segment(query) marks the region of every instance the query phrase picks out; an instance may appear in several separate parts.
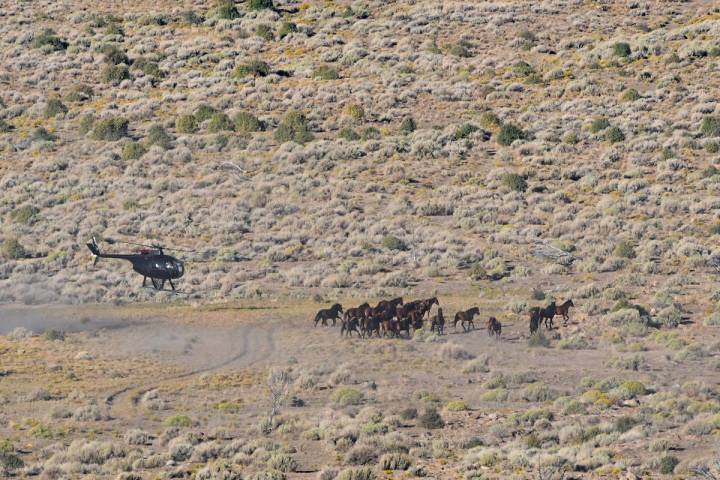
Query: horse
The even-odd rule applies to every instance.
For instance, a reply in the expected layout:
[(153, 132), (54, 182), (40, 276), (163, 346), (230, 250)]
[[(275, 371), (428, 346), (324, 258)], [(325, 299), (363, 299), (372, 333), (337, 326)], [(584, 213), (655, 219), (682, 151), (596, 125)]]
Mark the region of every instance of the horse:
[(374, 331), (379, 339), (380, 336), (380, 321), (377, 317), (369, 316), (363, 318), (360, 323), (360, 332), (363, 337), (367, 336), (368, 338), (372, 338), (372, 334)]
[(534, 307), (528, 310), (529, 318), (529, 329), (531, 335), (535, 333), (539, 328), (541, 320), (541, 307)]
[(488, 318), (486, 325), (487, 330), (490, 337), (496, 336), (499, 339), (501, 335), (502, 325), (496, 318), (492, 316)]
[(374, 312), (379, 312), (384, 310), (389, 309), (395, 312), (397, 305), (403, 305), (403, 297), (398, 297), (390, 300), (381, 300), (374, 309)]
[(366, 314), (366, 310), (369, 306), (369, 303), (364, 303), (358, 307), (352, 308), (347, 309), (344, 316), (346, 320), (350, 318), (356, 318), (360, 319), (365, 318)]
[(436, 296), (428, 299), (421, 301), (417, 308), (420, 312), (421, 317), (423, 317), (430, 312), (433, 304), (439, 306), (439, 302)]
[(437, 314), (431, 318), (431, 324), (430, 331), (436, 331), (439, 335), (443, 335), (444, 329), (445, 320), (443, 314), (442, 308), (438, 308)]
[[(475, 325), (473, 319), (474, 316), (479, 314), (479, 307), (474, 307), (465, 311), (461, 311), (457, 312), (454, 319), (453, 327), (455, 331), (457, 324), (459, 320), (465, 332), (467, 332), (470, 328), (475, 329)], [(468, 324), (468, 328), (464, 325), (467, 323)]]
[(362, 335), (358, 329), (358, 319), (354, 317), (346, 319), (342, 319), (341, 324), (341, 336), (347, 335), (345, 336), (351, 337), (354, 330), (360, 337)]
[(315, 328), (320, 321), (323, 326), (327, 326), (327, 320), (332, 320), (334, 327), (336, 324), (336, 320), (340, 319), (339, 314), (343, 312), (343, 308), (340, 304), (336, 303), (329, 308), (320, 310), (316, 315), (314, 321)]
[(540, 309), (541, 321), (544, 320), (546, 329), (553, 330), (553, 319), (556, 314), (556, 305), (554, 300), (546, 307)]
[(567, 326), (569, 319), (569, 312), (570, 308), (575, 306), (571, 298), (560, 305), (556, 305), (555, 310), (555, 315), (561, 315), (563, 318), (563, 326)]

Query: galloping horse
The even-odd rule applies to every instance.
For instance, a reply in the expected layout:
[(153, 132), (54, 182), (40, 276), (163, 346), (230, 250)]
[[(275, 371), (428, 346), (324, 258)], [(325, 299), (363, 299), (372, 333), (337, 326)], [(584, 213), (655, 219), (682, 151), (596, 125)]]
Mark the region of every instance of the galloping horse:
[(488, 318), (486, 325), (488, 333), (490, 337), (496, 336), (496, 338), (500, 339), (502, 329), (502, 325), (496, 318), (492, 316)]
[(553, 319), (556, 314), (556, 305), (554, 300), (546, 307), (540, 309), (541, 321), (544, 320), (546, 329), (552, 330), (553, 326)]
[(346, 321), (351, 318), (361, 319), (365, 318), (366, 314), (366, 310), (369, 306), (368, 302), (363, 304), (355, 308), (348, 308), (345, 312), (344, 318)]
[(352, 336), (352, 332), (354, 331), (360, 336), (362, 335), (358, 329), (359, 322), (357, 318), (353, 317), (354, 318), (345, 319), (343, 318), (341, 322), (341, 336), (346, 335), (350, 337)]
[(336, 324), (336, 322), (339, 318), (339, 314), (343, 312), (343, 308), (340, 304), (336, 303), (329, 308), (320, 310), (316, 315), (314, 321), (315, 328), (320, 321), (323, 326), (327, 326), (327, 320), (332, 320), (334, 327)]
[(436, 331), (439, 335), (443, 335), (444, 330), (445, 320), (443, 314), (442, 308), (438, 308), (437, 314), (431, 318), (431, 324), (430, 331)]
[[(457, 323), (460, 321), (463, 329), (466, 333), (472, 326), (472, 329), (475, 329), (475, 325), (473, 319), (474, 316), (479, 314), (479, 307), (474, 307), (465, 311), (461, 311), (457, 312), (454, 318), (453, 327), (456, 330)], [(467, 322), (468, 327), (464, 326)]]
[(567, 326), (569, 319), (569, 312), (570, 308), (575, 306), (571, 298), (566, 301), (560, 305), (556, 305), (555, 310), (555, 315), (561, 315), (563, 318), (563, 326)]

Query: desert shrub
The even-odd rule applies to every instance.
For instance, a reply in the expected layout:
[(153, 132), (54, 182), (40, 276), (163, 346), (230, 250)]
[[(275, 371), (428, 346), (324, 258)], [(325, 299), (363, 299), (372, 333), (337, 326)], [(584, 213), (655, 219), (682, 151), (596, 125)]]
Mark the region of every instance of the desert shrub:
[(230, 119), (228, 115), (222, 112), (217, 112), (211, 117), (207, 127), (208, 132), (215, 133), (226, 131), (232, 131), (234, 127), (233, 123)]
[(6, 120), (2, 119), (0, 119), (0, 133), (7, 133), (13, 130), (13, 126), (9, 124)]
[(456, 141), (467, 138), (469, 136), (474, 132), (478, 130), (478, 127), (469, 123), (466, 123), (461, 126), (455, 131), (452, 138)]
[(150, 442), (151, 438), (150, 434), (142, 430), (137, 429), (133, 429), (126, 432), (124, 437), (127, 444), (130, 445), (146, 445)]
[(104, 60), (107, 64), (114, 65), (123, 64), (130, 65), (130, 60), (126, 53), (114, 45), (108, 44), (102, 45), (101, 51), (104, 56)]
[(659, 468), (661, 474), (668, 475), (673, 474), (677, 465), (680, 463), (677, 457), (670, 455), (661, 458)]
[(182, 115), (177, 118), (175, 123), (176, 131), (183, 134), (190, 134), (195, 133), (199, 130), (197, 118), (193, 115), (189, 115), (185, 114), (187, 115)]
[(341, 406), (356, 405), (363, 403), (364, 399), (364, 394), (360, 391), (350, 387), (340, 387), (332, 393), (330, 398), (333, 402)]
[(447, 52), (451, 55), (463, 58), (467, 58), (471, 57), (471, 54), (467, 44), (461, 42), (453, 44), (447, 46)]
[(619, 395), (623, 398), (633, 398), (647, 394), (647, 389), (643, 383), (638, 381), (626, 381), (621, 384), (616, 390)]
[(392, 235), (388, 235), (383, 238), (382, 243), (383, 248), (388, 249), (386, 250), (405, 251), (409, 249), (405, 242), (401, 239)]
[(379, 462), (380, 468), (383, 470), (405, 470), (409, 469), (412, 464), (412, 459), (409, 455), (402, 453), (388, 453), (381, 456)]
[(233, 78), (240, 79), (248, 76), (259, 77), (263, 77), (267, 76), (270, 72), (270, 67), (266, 62), (258, 60), (253, 60), (249, 62), (237, 66), (233, 72)]
[(24, 258), (28, 255), (25, 249), (16, 238), (7, 238), (3, 241), (1, 250), (2, 254), (5, 259), (15, 260)]
[(74, 87), (72, 91), (66, 96), (66, 100), (72, 102), (81, 102), (92, 98), (95, 94), (93, 88), (88, 85), (79, 85)]
[(58, 37), (52, 29), (46, 29), (34, 38), (32, 44), (33, 48), (41, 48), (45, 47), (53, 51), (58, 51), (67, 49), (69, 44), (64, 40)]
[(64, 341), (65, 339), (65, 333), (62, 331), (54, 329), (50, 329), (46, 331), (45, 331), (43, 336), (46, 340), (51, 341)]
[(295, 111), (291, 111), (286, 113), (275, 132), (274, 136), (276, 140), (281, 143), (291, 141), (302, 144), (309, 142), (313, 139), (313, 135), (309, 128), (308, 122), (306, 118), (302, 113)]
[(339, 138), (349, 141), (355, 141), (360, 140), (361, 136), (351, 128), (344, 128), (338, 134)]
[(146, 144), (149, 146), (158, 146), (163, 149), (167, 150), (171, 148), (172, 141), (172, 137), (170, 136), (162, 125), (155, 125), (150, 128), (145, 139)]
[(408, 407), (403, 409), (400, 413), (400, 418), (404, 420), (411, 420), (417, 418), (418, 413), (416, 408), (414, 407)]
[(365, 110), (361, 105), (355, 104), (350, 104), (345, 109), (345, 114), (352, 119), (356, 121), (360, 121), (364, 119), (365, 115)]
[(211, 118), (217, 111), (214, 107), (206, 104), (202, 104), (197, 107), (193, 115), (194, 115), (198, 123), (201, 123)]
[(720, 311), (715, 311), (707, 317), (705, 319), (703, 323), (707, 326), (720, 326)]
[[(243, 477), (236, 467), (227, 461), (220, 459), (210, 463), (198, 471), (194, 476), (194, 480), (242, 480)], [(279, 478), (277, 477), (265, 477), (269, 480), (272, 479), (274, 480)]]
[(465, 411), (469, 409), (465, 401), (461, 400), (455, 400), (448, 402), (445, 408), (449, 411), (457, 412), (458, 411)]
[(709, 153), (715, 154), (716, 153), (720, 152), (720, 143), (713, 141), (705, 143), (705, 150)]
[(449, 342), (441, 345), (437, 353), (440, 358), (452, 360), (469, 360), (475, 357), (460, 345), (455, 343)]
[(320, 80), (335, 80), (340, 78), (339, 73), (333, 68), (327, 65), (321, 65), (313, 70), (312, 74), (312, 78)]
[(298, 466), (297, 462), (292, 455), (284, 453), (275, 453), (268, 459), (267, 464), (268, 468), (286, 473), (296, 471)]
[(362, 131), (361, 138), (363, 140), (379, 140), (381, 137), (381, 133), (377, 128), (373, 127), (369, 127)]
[(577, 133), (573, 131), (571, 131), (566, 134), (563, 138), (563, 142), (567, 144), (573, 145), (578, 143), (579, 142), (579, 138)]
[(138, 142), (133, 142), (128, 143), (124, 146), (121, 154), (121, 158), (125, 161), (136, 160), (142, 157), (146, 152), (146, 150), (144, 146)]
[(239, 18), (241, 16), (235, 4), (234, 0), (219, 0), (215, 6), (214, 12), (217, 17), (221, 19), (228, 20)]
[(203, 18), (192, 10), (187, 10), (179, 13), (179, 19), (183, 22), (189, 25), (199, 25), (203, 22)]
[(262, 123), (257, 117), (252, 114), (248, 112), (243, 112), (236, 113), (234, 120), (235, 130), (238, 132), (249, 133), (256, 132), (262, 130)]
[(444, 427), (445, 423), (441, 416), (435, 407), (427, 407), (423, 412), (418, 418), (418, 426), (427, 429), (436, 429)]
[(12, 451), (0, 450), (0, 468), (1, 466), (0, 472), (7, 471), (11, 472), (12, 471), (20, 469), (24, 467), (24, 461)]
[(513, 71), (516, 75), (526, 77), (534, 73), (535, 73), (535, 69), (528, 63), (524, 61), (520, 60), (513, 65)]
[(518, 174), (514, 173), (507, 173), (502, 176), (502, 181), (503, 185), (504, 185), (512, 190), (519, 192), (523, 192), (526, 191), (528, 185), (524, 177)]
[(93, 128), (95, 123), (95, 119), (94, 115), (90, 114), (86, 114), (81, 118), (79, 126), (79, 130), (82, 135), (85, 135), (90, 132)]
[(24, 205), (13, 210), (10, 214), (11, 219), (16, 223), (26, 225), (31, 223), (34, 217), (39, 211), (35, 206), (31, 205)]
[(627, 90), (621, 95), (621, 100), (624, 102), (632, 102), (642, 98), (638, 91), (636, 89), (632, 88)]
[(618, 42), (612, 45), (614, 55), (623, 58), (630, 56), (632, 52), (629, 44), (624, 42)]
[(44, 116), (47, 118), (51, 118), (61, 114), (67, 113), (68, 109), (59, 99), (50, 99), (47, 103), (44, 112)]
[(488, 367), (489, 360), (487, 356), (480, 356), (482, 357), (466, 362), (463, 367), (463, 373), (487, 373), (489, 370), (489, 365)]
[(528, 346), (533, 347), (542, 347), (546, 348), (550, 346), (550, 340), (539, 330), (534, 333), (528, 338)]
[(634, 247), (629, 241), (623, 240), (618, 243), (612, 253), (617, 257), (630, 259), (635, 258), (636, 255)]
[(701, 130), (702, 134), (706, 137), (716, 137), (720, 136), (720, 117), (707, 116), (703, 120), (701, 126)]
[(606, 129), (610, 126), (610, 121), (605, 118), (598, 118), (593, 120), (590, 126), (590, 131), (593, 133), (597, 133)]
[(31, 136), (31, 140), (52, 142), (56, 140), (57, 136), (51, 133), (43, 127), (38, 127), (33, 130)]
[(617, 143), (625, 140), (625, 136), (622, 130), (618, 127), (613, 126), (609, 128), (605, 131), (605, 139), (611, 143)]
[(281, 39), (290, 34), (298, 31), (295, 23), (285, 21), (281, 26), (279, 30), (279, 38)]
[(255, 33), (258, 37), (262, 38), (267, 41), (274, 40), (274, 33), (269, 25), (265, 24), (260, 24), (255, 28)]
[(342, 471), (337, 475), (336, 480), (374, 480), (375, 476), (372, 470), (368, 467), (357, 467), (355, 468), (348, 468)]
[(373, 463), (377, 460), (378, 453), (375, 447), (370, 445), (362, 444), (360, 445), (356, 445), (348, 451), (345, 457), (346, 462), (353, 465), (365, 465)]
[(637, 423), (634, 417), (628, 416), (623, 416), (615, 419), (613, 423), (613, 427), (615, 431), (622, 433), (626, 432), (633, 428)]
[(248, 0), (248, 9), (253, 10), (271, 9), (274, 5), (272, 0)]
[(154, 61), (149, 60), (143, 57), (140, 57), (133, 62), (133, 66), (139, 69), (146, 75), (152, 77), (159, 78), (163, 77), (163, 73), (160, 68), (158, 63)]
[(124, 31), (119, 23), (115, 22), (111, 22), (107, 24), (107, 26), (105, 32), (106, 35), (119, 35), (123, 36), (124, 35)]
[(186, 428), (192, 426), (192, 420), (188, 416), (182, 415), (175, 415), (166, 418), (163, 422), (163, 426), (167, 428), (171, 427)]
[(128, 67), (125, 65), (122, 64), (118, 65), (109, 65), (105, 66), (102, 72), (102, 77), (103, 81), (109, 83), (113, 84), (117, 84), (126, 79), (130, 79), (130, 73)]
[(406, 134), (411, 133), (416, 130), (417, 126), (415, 120), (411, 117), (405, 117), (400, 124), (399, 129), (400, 133)]
[(507, 146), (511, 145), (514, 141), (522, 139), (526, 136), (523, 130), (516, 126), (508, 123), (503, 125), (500, 129), (497, 139), (498, 143), (502, 145)]
[(502, 127), (502, 122), (496, 114), (492, 112), (484, 112), (480, 115), (479, 122), (482, 128), (489, 130), (496, 130)]
[(557, 391), (550, 388), (542, 382), (535, 382), (524, 388), (520, 393), (520, 397), (524, 400), (530, 402), (544, 402), (556, 399), (560, 395)]

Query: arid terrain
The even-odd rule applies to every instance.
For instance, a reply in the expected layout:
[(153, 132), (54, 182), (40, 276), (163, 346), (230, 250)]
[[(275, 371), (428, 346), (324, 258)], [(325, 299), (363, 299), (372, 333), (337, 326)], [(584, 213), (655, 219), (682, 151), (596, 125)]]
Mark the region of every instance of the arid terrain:
[[(368, 480), (375, 478), (720, 478), (720, 247), (720, 7), (714, 1), (313, 1), (252, 0), (123, 2), (10, 0), (0, 10), (0, 477), (151, 479), (159, 478)], [(435, 334), (426, 325), (406, 338), (341, 339), (339, 327), (311, 327), (315, 311), (340, 301), (345, 308), (398, 296), (410, 299), (437, 296), (450, 323), (456, 311), (479, 306), (478, 331)], [(128, 263), (106, 259), (93, 263), (85, 243), (95, 236), (104, 252), (136, 251), (118, 241), (163, 244), (187, 264), (176, 293), (145, 288)], [(530, 309), (573, 299), (569, 324), (528, 334)], [(492, 340), (483, 329), (489, 315), (503, 323), (502, 338)]]

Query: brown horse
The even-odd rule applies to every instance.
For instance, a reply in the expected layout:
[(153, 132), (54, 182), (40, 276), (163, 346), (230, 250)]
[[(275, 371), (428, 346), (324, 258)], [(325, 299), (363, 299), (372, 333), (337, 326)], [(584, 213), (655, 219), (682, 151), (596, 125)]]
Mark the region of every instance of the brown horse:
[(403, 305), (403, 297), (398, 297), (390, 300), (381, 300), (373, 310), (375, 312), (379, 312), (384, 311), (389, 309), (394, 313), (398, 305)]
[(443, 335), (444, 331), (445, 320), (443, 314), (442, 308), (438, 308), (437, 314), (431, 318), (431, 324), (430, 331), (436, 331), (439, 335)]
[(539, 328), (541, 320), (541, 307), (533, 307), (528, 311), (529, 317), (529, 329), (531, 335), (535, 333)]
[(343, 318), (341, 322), (341, 336), (346, 335), (351, 338), (353, 331), (357, 333), (359, 337), (361, 334), (358, 328), (359, 322), (357, 318), (353, 317), (354, 318), (345, 319)]
[(560, 305), (556, 305), (555, 310), (555, 315), (561, 315), (563, 318), (563, 326), (567, 326), (569, 319), (569, 312), (570, 308), (575, 306), (572, 300), (573, 299), (569, 299)]
[[(454, 318), (453, 328), (456, 330), (457, 323), (460, 322), (463, 329), (466, 332), (471, 329), (475, 329), (475, 325), (473, 319), (474, 316), (479, 314), (479, 307), (474, 307), (465, 311), (461, 311), (457, 312)], [(467, 322), (468, 327), (464, 326)]]
[(358, 307), (352, 308), (348, 308), (345, 312), (344, 319), (347, 320), (351, 318), (355, 318), (361, 320), (359, 319), (365, 318), (366, 314), (366, 309), (370, 307), (368, 303), (364, 303)]
[(490, 337), (494, 336), (499, 339), (501, 335), (502, 325), (496, 318), (492, 316), (488, 318), (486, 325), (487, 330)]
[(421, 317), (423, 317), (431, 311), (433, 305), (439, 305), (439, 302), (436, 296), (428, 299), (421, 301), (417, 308), (420, 313)]
[(339, 315), (343, 312), (343, 308), (340, 304), (336, 303), (329, 308), (320, 310), (316, 315), (314, 321), (315, 328), (320, 321), (323, 326), (327, 326), (327, 320), (332, 320), (334, 327), (336, 324), (336, 320), (340, 319)]

